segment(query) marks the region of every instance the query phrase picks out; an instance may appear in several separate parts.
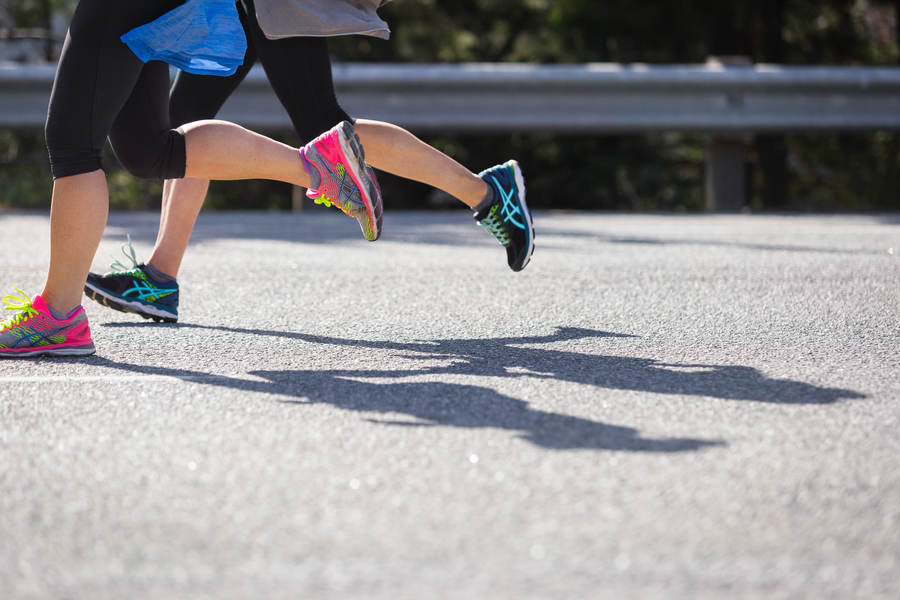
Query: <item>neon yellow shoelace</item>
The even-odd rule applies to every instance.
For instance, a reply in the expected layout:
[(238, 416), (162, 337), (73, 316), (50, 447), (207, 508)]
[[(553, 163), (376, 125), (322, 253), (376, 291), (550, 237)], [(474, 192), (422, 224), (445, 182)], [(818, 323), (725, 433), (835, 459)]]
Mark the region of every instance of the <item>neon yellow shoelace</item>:
[(15, 288), (23, 297), (11, 295), (4, 296), (3, 300), (6, 305), (5, 310), (9, 310), (20, 311), (16, 315), (4, 321), (0, 322), (0, 331), (13, 327), (30, 317), (38, 314), (36, 310), (32, 307), (32, 301), (28, 295), (15, 285)]
[(346, 215), (350, 217), (354, 217), (350, 213), (339, 205), (332, 203), (334, 202), (323, 194), (316, 198), (313, 199), (315, 204), (322, 205), (329, 207), (333, 206), (338, 209)]

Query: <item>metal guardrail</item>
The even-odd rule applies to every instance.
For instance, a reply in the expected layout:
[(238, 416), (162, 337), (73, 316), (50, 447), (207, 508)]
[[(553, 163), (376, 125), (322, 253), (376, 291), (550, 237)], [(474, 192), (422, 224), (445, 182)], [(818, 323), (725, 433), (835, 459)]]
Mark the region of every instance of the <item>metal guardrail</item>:
[(640, 132), (666, 130), (721, 132), (900, 128), (900, 69), (872, 69), (758, 66), (749, 67), (633, 65), (599, 64), (546, 66), (495, 64), (471, 64), (463, 65), (369, 66), (345, 65), (335, 70), (340, 94), (359, 113), (378, 113), (417, 128), (484, 130), (535, 129), (582, 132)]
[[(547, 65), (474, 63), (470, 64), (337, 64), (334, 68), (335, 85), (342, 104), (352, 115), (383, 120), (419, 130), (493, 131), (534, 130), (600, 133), (672, 130), (709, 132), (818, 131), (900, 129), (900, 68), (694, 65), (627, 65), (609, 64)], [(34, 127), (43, 124), (55, 67), (50, 65), (0, 66), (0, 127)], [(291, 127), (287, 116), (268, 86), (264, 73), (257, 66), (221, 111), (219, 117), (262, 129)]]
[[(900, 68), (779, 66), (773, 65), (727, 66), (716, 63), (697, 65), (644, 65), (594, 64), (562, 65), (497, 64), (344, 64), (334, 65), (335, 86), (342, 105), (351, 115), (391, 122), (418, 131), (491, 132), (502, 131), (549, 131), (585, 134), (654, 132), (670, 130), (712, 133), (707, 164), (707, 204), (713, 208), (741, 208), (745, 196), (744, 164), (747, 160), (739, 137), (750, 133), (900, 130)], [(31, 128), (43, 125), (55, 65), (0, 66), (0, 127)], [(274, 130), (291, 127), (287, 115), (272, 92), (261, 69), (256, 66), (220, 112), (219, 117), (257, 129)]]

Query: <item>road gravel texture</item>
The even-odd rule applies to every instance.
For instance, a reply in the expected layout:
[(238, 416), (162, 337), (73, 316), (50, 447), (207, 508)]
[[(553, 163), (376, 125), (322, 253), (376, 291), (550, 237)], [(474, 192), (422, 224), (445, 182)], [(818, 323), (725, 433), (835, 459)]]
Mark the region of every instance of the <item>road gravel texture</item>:
[[(302, 213), (223, 213), (202, 215), (181, 273), (180, 323), (162, 326), (85, 301), (98, 353), (86, 359), (0, 360), (0, 597), (9, 600), (43, 599), (550, 598), (899, 598), (900, 588), (900, 219), (895, 215), (642, 215), (569, 212), (536, 212), (537, 245), (532, 264), (519, 274), (507, 270), (503, 250), (463, 212), (387, 213), (381, 241), (365, 243), (354, 221), (319, 207)], [(48, 219), (45, 213), (3, 212), (0, 276), (4, 292), (40, 292), (48, 259)], [(156, 238), (156, 214), (112, 214), (93, 268), (106, 272), (128, 232), (145, 260)]]

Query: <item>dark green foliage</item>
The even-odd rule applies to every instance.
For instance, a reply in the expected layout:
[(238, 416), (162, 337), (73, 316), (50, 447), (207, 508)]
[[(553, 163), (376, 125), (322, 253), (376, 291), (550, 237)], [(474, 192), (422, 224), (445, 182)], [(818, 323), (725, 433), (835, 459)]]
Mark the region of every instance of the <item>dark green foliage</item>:
[[(743, 55), (756, 62), (799, 64), (900, 65), (900, 0), (683, 0), (679, 2), (639, 2), (620, 0), (396, 0), (381, 10), (394, 32), (390, 42), (361, 37), (334, 39), (331, 48), (337, 60), (422, 62), (513, 61), (552, 63), (600, 61), (668, 63), (701, 63), (711, 56)], [(523, 133), (501, 136), (436, 136), (426, 139), (476, 171), (513, 156), (526, 168), (530, 204), (536, 207), (647, 210), (701, 210), (703, 205), (705, 139), (701, 136), (670, 133), (647, 136), (568, 136)], [(900, 133), (761, 136), (754, 141), (751, 162), (751, 204), (754, 209), (821, 210), (900, 209)], [(7, 132), (0, 136), (0, 203), (20, 205), (47, 204), (48, 177), (44, 155), (36, 138)], [(290, 186), (267, 182), (229, 183), (214, 185), (206, 206), (213, 208), (288, 208), (290, 204)], [(428, 187), (385, 176), (382, 184), (389, 208), (444, 206)], [(158, 206), (157, 184), (136, 183), (125, 174), (112, 177), (113, 206)], [(11, 0), (13, 16), (29, 26), (39, 22), (45, 2), (38, 0)], [(275, 136), (288, 142), (291, 137), (280, 131)]]
[(51, 179), (48, 159), (42, 134), (15, 132), (0, 129), (0, 208), (9, 207), (35, 208), (49, 205)]
[[(666, 63), (703, 63), (709, 56), (744, 56), (755, 62), (806, 64), (887, 65), (900, 63), (897, 15), (900, 3), (861, 0), (769, 0), (653, 2), (638, 3), (624, 0), (467, 0), (451, 3), (432, 0), (397, 0), (382, 10), (394, 30), (392, 43), (345, 38), (331, 45), (340, 60), (429, 62), (486, 61), (522, 61), (548, 63), (603, 61)], [(672, 134), (639, 137), (522, 135), (483, 137), (443, 136), (430, 140), (475, 170), (515, 155), (526, 166), (532, 206), (651, 210), (697, 210), (703, 208), (705, 140), (699, 136)], [(900, 209), (900, 133), (845, 135), (760, 136), (753, 146), (751, 204), (755, 209), (820, 210)], [(420, 205), (423, 191), (410, 186), (409, 205)]]
[(605, 137), (585, 136), (558, 136), (546, 134), (456, 137), (448, 136), (431, 140), (434, 145), (479, 170), (505, 160), (506, 156), (515, 156), (523, 166), (541, 165), (525, 171), (529, 206), (548, 208), (647, 210), (701, 210), (703, 205), (702, 189), (696, 187), (695, 182), (703, 178), (703, 140), (696, 136), (669, 134), (645, 138), (628, 136)]

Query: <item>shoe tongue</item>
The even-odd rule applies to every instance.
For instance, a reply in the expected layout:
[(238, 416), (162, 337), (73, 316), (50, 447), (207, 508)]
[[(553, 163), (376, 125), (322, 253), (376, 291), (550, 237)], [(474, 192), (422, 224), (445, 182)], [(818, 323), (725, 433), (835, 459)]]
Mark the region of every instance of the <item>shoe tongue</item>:
[(493, 204), (489, 204), (485, 206), (481, 205), (474, 211), (473, 216), (476, 221), (481, 221), (486, 218), (490, 214), (490, 210)]
[(46, 314), (50, 314), (49, 308), (46, 304), (41, 295), (36, 295), (32, 300), (32, 308), (38, 311)]
[(492, 185), (488, 184), (488, 191), (485, 197), (473, 210), (475, 218), (478, 221), (482, 220), (488, 213), (495, 200), (496, 194), (496, 190)]

